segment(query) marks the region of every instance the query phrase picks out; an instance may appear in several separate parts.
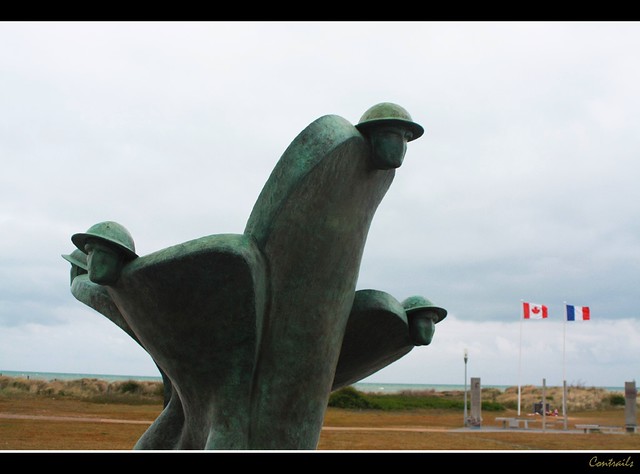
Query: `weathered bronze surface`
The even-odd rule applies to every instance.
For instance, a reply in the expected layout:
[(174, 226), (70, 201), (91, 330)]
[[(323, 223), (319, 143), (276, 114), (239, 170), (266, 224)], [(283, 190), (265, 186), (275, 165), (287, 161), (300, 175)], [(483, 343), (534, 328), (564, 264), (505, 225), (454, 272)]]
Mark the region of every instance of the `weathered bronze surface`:
[(356, 127), (340, 116), (328, 115), (315, 120), (294, 139), (275, 166), (253, 208), (243, 234), (216, 234), (186, 242), (143, 256), (137, 256), (132, 238), (124, 226), (111, 221), (95, 224), (86, 232), (72, 235), (72, 241), (87, 259), (75, 252), (62, 256), (71, 263), (71, 294), (118, 325), (150, 354), (165, 380), (165, 409), (136, 445), (136, 449), (263, 449), (267, 450), (316, 449), (330, 392), (365, 378), (408, 353), (414, 346), (430, 344), (436, 324), (446, 316), (446, 311), (418, 295), (401, 302), (381, 290), (356, 290), (359, 268), (371, 221), (405, 156), (407, 143), (423, 135), (423, 127), (413, 122), (407, 111), (396, 104), (382, 103), (367, 110)]

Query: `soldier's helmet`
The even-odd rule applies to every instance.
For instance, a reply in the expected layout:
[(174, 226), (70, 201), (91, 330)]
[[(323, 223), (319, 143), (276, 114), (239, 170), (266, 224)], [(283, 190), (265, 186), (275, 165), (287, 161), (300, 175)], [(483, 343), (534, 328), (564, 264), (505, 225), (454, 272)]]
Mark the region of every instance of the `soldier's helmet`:
[(406, 299), (401, 303), (404, 308), (406, 313), (409, 314), (421, 310), (429, 310), (434, 311), (438, 318), (436, 322), (437, 323), (443, 320), (447, 316), (447, 311), (443, 308), (436, 306), (429, 300), (421, 296), (411, 296)]
[(87, 240), (94, 239), (115, 247), (122, 252), (126, 259), (133, 259), (138, 256), (135, 252), (135, 246), (133, 238), (127, 229), (120, 224), (112, 221), (105, 221), (92, 226), (84, 233), (78, 233), (73, 235), (71, 239), (78, 249), (84, 251)]
[(376, 126), (385, 125), (391, 125), (400, 126), (410, 131), (412, 136), (407, 141), (411, 141), (416, 139), (423, 135), (424, 131), (423, 127), (413, 121), (409, 113), (402, 107), (396, 104), (388, 102), (384, 102), (375, 105), (368, 109), (362, 116), (359, 122), (356, 126), (361, 132), (365, 132)]

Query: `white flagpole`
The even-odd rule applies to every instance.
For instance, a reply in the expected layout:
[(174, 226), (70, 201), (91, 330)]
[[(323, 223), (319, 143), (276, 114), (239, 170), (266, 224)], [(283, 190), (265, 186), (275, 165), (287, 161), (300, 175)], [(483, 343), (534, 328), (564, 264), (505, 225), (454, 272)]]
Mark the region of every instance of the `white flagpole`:
[(563, 381), (566, 381), (566, 367), (565, 369), (566, 361), (566, 355), (565, 357), (566, 351), (566, 329), (567, 309), (567, 305), (565, 301), (564, 303), (564, 308), (565, 310), (563, 318), (564, 319), (563, 324)]
[(562, 412), (564, 423), (564, 429), (567, 430), (567, 421), (566, 398), (566, 394), (567, 390), (566, 383), (566, 363), (565, 359), (566, 349), (566, 333), (567, 311), (567, 305), (565, 300), (564, 304), (563, 327), (563, 389), (562, 408)]
[[(524, 317), (521, 313), (520, 319), (520, 324), (519, 345), (520, 343), (519, 351), (518, 374), (518, 417), (521, 413), (521, 384), (520, 380), (521, 376), (521, 365), (522, 343), (522, 326)], [(524, 300), (521, 300), (521, 312), (523, 311)]]

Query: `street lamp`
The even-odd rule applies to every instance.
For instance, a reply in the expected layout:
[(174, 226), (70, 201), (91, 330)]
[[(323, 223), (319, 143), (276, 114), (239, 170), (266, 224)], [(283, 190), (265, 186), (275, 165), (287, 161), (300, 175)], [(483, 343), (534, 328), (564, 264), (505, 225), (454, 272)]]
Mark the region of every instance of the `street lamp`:
[(468, 351), (465, 347), (464, 352), (464, 362), (465, 366), (464, 375), (464, 425), (466, 428), (467, 424), (467, 367), (468, 355)]

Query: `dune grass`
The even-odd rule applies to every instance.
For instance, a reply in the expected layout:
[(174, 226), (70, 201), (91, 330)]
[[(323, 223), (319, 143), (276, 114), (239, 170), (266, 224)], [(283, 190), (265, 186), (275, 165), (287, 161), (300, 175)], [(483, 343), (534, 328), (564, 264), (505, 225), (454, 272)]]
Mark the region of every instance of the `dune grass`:
[[(331, 394), (329, 406), (340, 408), (352, 408), (390, 410), (445, 408), (463, 410), (464, 404), (464, 391), (437, 391), (433, 390), (419, 391), (406, 391), (388, 394), (372, 393), (363, 393), (351, 387), (346, 387)], [(614, 409), (618, 407), (624, 407), (625, 402), (624, 397), (621, 393), (613, 392), (601, 388), (572, 386), (567, 389), (566, 407), (568, 412), (588, 410)], [(534, 405), (542, 402), (543, 398), (552, 411), (556, 408), (562, 413), (563, 387), (548, 387), (543, 391), (542, 387), (528, 386), (520, 387), (520, 413), (533, 413)], [(518, 410), (518, 387), (510, 387), (503, 391), (493, 388), (482, 389), (481, 394), (482, 412), (504, 411), (509, 409)]]
[(164, 385), (160, 382), (131, 380), (110, 382), (94, 378), (84, 378), (72, 380), (54, 380), (50, 381), (38, 379), (30, 379), (19, 377), (0, 376), (0, 397), (40, 397), (78, 399), (102, 403), (152, 404), (162, 400)]

